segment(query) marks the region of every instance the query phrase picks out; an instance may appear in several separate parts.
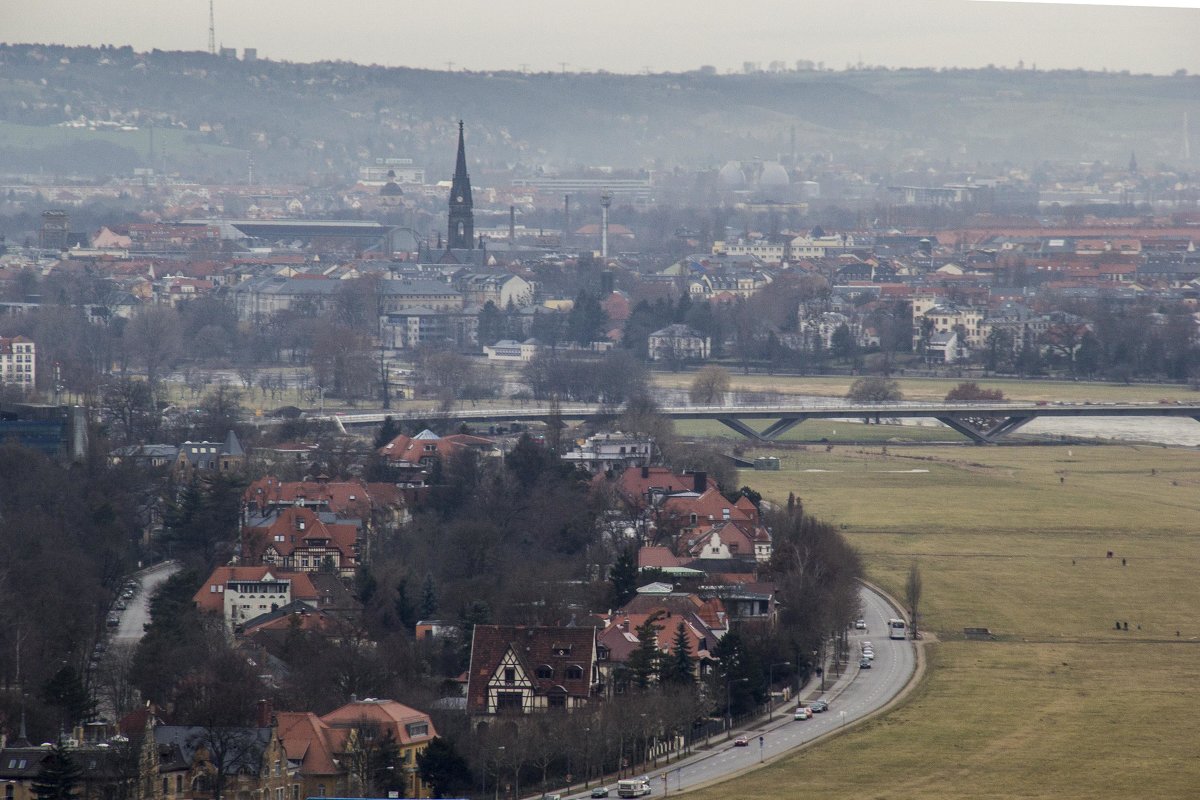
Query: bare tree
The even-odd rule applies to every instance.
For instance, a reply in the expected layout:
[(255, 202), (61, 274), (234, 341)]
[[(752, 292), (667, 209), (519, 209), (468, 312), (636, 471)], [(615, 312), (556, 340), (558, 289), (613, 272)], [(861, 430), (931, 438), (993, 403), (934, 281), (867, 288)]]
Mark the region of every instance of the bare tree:
[(914, 560), (910, 566), (905, 587), (905, 596), (911, 620), (913, 638), (918, 638), (918, 615), (922, 592), (922, 579), (918, 565)]
[(134, 355), (146, 368), (147, 378), (152, 390), (155, 390), (162, 370), (168, 367), (178, 354), (181, 346), (180, 321), (177, 312), (172, 308), (155, 306), (144, 309), (130, 321), (125, 330), (125, 336)]
[(709, 405), (721, 403), (725, 395), (730, 390), (730, 373), (725, 369), (715, 365), (708, 365), (699, 370), (692, 382), (689, 392), (690, 399), (694, 404)]

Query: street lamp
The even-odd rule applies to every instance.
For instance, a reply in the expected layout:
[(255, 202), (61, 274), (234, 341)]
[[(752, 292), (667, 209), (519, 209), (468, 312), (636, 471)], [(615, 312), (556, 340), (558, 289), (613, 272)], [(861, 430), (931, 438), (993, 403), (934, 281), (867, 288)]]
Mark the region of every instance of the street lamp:
[(731, 678), (727, 678), (727, 697), (726, 716), (727, 740), (730, 739), (732, 726), (731, 697), (731, 687), (733, 682), (745, 683), (750, 680), (744, 677), (735, 679)]
[(495, 800), (499, 800), (500, 768), (501, 755), (505, 749), (505, 746), (497, 746), (496, 765)]
[(791, 661), (787, 661), (769, 665), (768, 694), (768, 720), (770, 721), (773, 717), (773, 669), (778, 666), (791, 666)]
[(590, 774), (590, 725), (585, 728), (585, 750), (584, 754), (585, 760), (585, 770), (584, 774), (585, 778), (585, 790), (589, 788)]

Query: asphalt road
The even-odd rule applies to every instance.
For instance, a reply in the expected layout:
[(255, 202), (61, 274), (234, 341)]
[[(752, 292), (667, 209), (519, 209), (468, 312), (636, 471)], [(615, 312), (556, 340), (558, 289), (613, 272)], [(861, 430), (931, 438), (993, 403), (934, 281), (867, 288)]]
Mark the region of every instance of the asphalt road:
[(144, 625), (150, 622), (150, 600), (157, 588), (180, 568), (177, 563), (169, 561), (155, 565), (136, 574), (135, 579), (138, 583), (138, 588), (133, 598), (127, 602), (127, 608), (120, 612), (120, 624), (110, 637), (110, 642), (114, 645), (135, 646), (144, 634)]
[[(827, 691), (812, 693), (813, 683), (809, 684), (803, 696), (805, 700), (822, 697), (829, 702), (829, 710), (804, 721), (793, 721), (794, 702), (777, 709), (773, 720), (760, 719), (757, 724), (742, 730), (734, 730), (732, 739), (714, 744), (710, 750), (668, 767), (642, 772), (650, 777), (654, 796), (690, 788), (734, 775), (796, 748), (834, 729), (854, 722), (883, 706), (904, 688), (916, 668), (915, 646), (911, 641), (887, 639), (886, 620), (897, 615), (881, 596), (865, 588), (861, 592), (867, 631), (852, 631), (850, 647), (852, 665), (842, 678), (827, 675)], [(872, 668), (860, 670), (857, 665), (862, 640), (871, 640), (875, 654)], [(740, 736), (749, 738), (749, 746), (737, 747), (732, 743)], [(616, 798), (616, 783), (615, 779), (609, 783), (612, 798)], [(572, 796), (587, 797), (586, 792)]]

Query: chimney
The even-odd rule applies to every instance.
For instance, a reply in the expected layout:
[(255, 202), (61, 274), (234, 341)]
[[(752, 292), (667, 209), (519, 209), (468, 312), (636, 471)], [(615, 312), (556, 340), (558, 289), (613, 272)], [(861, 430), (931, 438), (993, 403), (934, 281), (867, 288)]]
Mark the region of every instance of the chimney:
[(260, 728), (272, 727), (273, 722), (273, 710), (271, 701), (266, 699), (260, 699), (256, 705), (256, 726)]
[(698, 471), (693, 473), (694, 485), (694, 491), (699, 494), (703, 494), (708, 489), (707, 478), (707, 473), (704, 471)]
[(509, 214), (509, 240), (510, 244), (515, 242), (515, 205), (510, 205)]

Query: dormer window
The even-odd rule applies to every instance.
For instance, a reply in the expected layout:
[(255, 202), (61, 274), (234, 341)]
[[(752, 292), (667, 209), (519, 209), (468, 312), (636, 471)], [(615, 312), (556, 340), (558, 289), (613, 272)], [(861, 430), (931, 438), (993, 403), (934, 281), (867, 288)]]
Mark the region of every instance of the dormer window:
[(305, 521), (303, 520), (297, 520), (297, 529), (301, 531), (305, 530)]
[(546, 680), (553, 679), (554, 675), (554, 671), (552, 667), (548, 665), (540, 665), (536, 671), (536, 675), (539, 679)]
[(568, 680), (581, 680), (583, 677), (583, 670), (581, 666), (572, 664), (566, 669), (566, 676)]
[(568, 657), (571, 653), (571, 646), (563, 644), (555, 644), (553, 647), (553, 653), (555, 656)]

